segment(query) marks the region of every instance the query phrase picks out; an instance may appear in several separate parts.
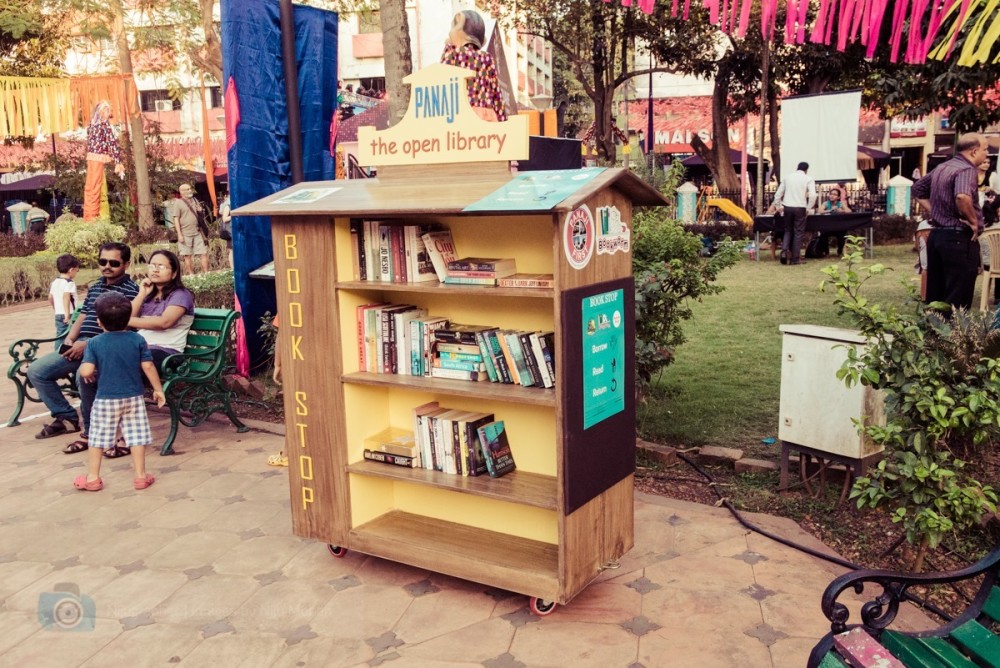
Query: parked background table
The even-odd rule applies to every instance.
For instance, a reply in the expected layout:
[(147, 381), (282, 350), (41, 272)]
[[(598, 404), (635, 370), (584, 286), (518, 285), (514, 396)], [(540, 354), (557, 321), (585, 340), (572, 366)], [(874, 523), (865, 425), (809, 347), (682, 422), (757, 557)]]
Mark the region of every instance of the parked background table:
[[(868, 258), (873, 257), (873, 212), (851, 212), (845, 213), (812, 214), (807, 217), (806, 226), (806, 232), (842, 233), (860, 229), (865, 229), (866, 249)], [(759, 215), (754, 218), (753, 230), (757, 247), (760, 248), (760, 232), (772, 233), (776, 230), (784, 232), (784, 223), (781, 215)], [(756, 258), (760, 258), (759, 251)]]

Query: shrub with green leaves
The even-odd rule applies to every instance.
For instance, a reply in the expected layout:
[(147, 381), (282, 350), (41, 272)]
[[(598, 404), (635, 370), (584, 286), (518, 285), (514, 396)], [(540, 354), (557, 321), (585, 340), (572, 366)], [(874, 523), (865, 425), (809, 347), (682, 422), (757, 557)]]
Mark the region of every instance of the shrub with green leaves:
[(120, 242), (125, 238), (126, 228), (119, 225), (115, 225), (103, 220), (87, 221), (78, 218), (66, 219), (60, 216), (60, 221), (49, 227), (46, 232), (45, 241), (49, 250), (57, 254), (71, 253), (80, 261), (82, 266), (96, 266), (100, 246), (107, 242)]
[(223, 308), (230, 309), (234, 308), (234, 276), (231, 270), (206, 274), (186, 275), (182, 278), (184, 285), (195, 294), (195, 306), (205, 308)]
[(850, 315), (867, 341), (865, 349), (846, 348), (848, 358), (837, 375), (849, 386), (859, 383), (881, 389), (885, 398), (886, 424), (860, 427), (873, 442), (885, 448), (884, 459), (856, 482), (851, 493), (859, 508), (889, 506), (893, 521), (903, 526), (908, 542), (918, 548), (912, 569), (919, 572), (928, 549), (936, 547), (947, 535), (960, 535), (996, 512), (997, 493), (971, 476), (964, 461), (981, 456), (1000, 436), (1000, 330), (991, 329), (991, 315), (959, 309), (949, 314), (950, 306), (937, 302), (925, 306), (910, 286), (911, 300), (905, 310), (879, 305), (861, 295), (865, 282), (886, 272), (880, 263), (862, 267), (863, 255), (858, 238), (851, 238), (843, 264), (822, 269), (829, 278), (820, 287), (832, 286), (836, 291), (835, 303), (839, 311)]

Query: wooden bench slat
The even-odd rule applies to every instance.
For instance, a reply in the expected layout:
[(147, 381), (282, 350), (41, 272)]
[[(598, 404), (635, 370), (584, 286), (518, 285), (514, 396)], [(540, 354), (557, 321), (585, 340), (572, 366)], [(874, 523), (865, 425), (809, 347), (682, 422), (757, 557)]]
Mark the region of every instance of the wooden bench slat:
[(916, 639), (922, 644), (933, 651), (936, 656), (949, 666), (954, 666), (964, 668), (976, 668), (976, 664), (953, 645), (943, 638), (931, 637)]
[(210, 349), (216, 347), (220, 342), (220, 336), (211, 336), (200, 334), (194, 334), (188, 333), (187, 344), (185, 348), (185, 352), (190, 352), (197, 349), (204, 348)]
[(817, 668), (849, 668), (848, 664), (833, 651), (827, 653), (819, 664)]
[(221, 332), (222, 329), (225, 323), (222, 321), (216, 320), (197, 319), (194, 320), (190, 331), (197, 332)]
[(976, 668), (974, 664), (945, 643), (949, 648), (953, 649), (957, 662), (947, 660), (920, 639), (888, 630), (883, 632), (880, 641), (895, 656), (899, 658), (906, 666), (914, 668)]
[(970, 620), (952, 631), (950, 636), (968, 652), (973, 658), (981, 664), (993, 668), (1000, 668), (1000, 639), (976, 621)]
[(1000, 622), (1000, 587), (993, 586), (983, 607), (982, 612), (989, 616), (992, 620)]

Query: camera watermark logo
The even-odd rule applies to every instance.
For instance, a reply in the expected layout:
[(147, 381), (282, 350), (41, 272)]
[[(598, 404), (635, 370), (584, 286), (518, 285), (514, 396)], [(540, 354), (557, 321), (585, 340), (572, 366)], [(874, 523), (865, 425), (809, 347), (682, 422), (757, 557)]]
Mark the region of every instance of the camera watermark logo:
[(39, 593), (38, 618), (44, 629), (60, 631), (91, 631), (95, 628), (96, 608), (93, 598), (81, 594), (78, 586), (74, 583), (58, 583), (53, 587), (53, 591)]

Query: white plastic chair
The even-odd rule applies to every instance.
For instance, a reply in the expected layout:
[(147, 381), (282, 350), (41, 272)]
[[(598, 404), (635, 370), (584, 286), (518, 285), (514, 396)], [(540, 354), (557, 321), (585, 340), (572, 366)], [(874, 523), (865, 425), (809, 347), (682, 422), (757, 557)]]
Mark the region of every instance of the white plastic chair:
[(983, 272), (983, 277), (981, 299), (981, 311), (987, 311), (994, 291), (994, 282), (1000, 280), (1000, 229), (991, 229), (984, 232), (981, 238), (984, 242), (988, 244), (990, 261), (990, 270)]

